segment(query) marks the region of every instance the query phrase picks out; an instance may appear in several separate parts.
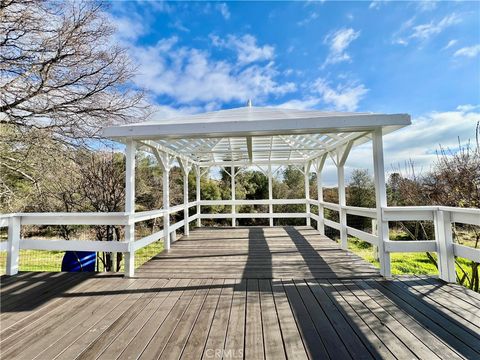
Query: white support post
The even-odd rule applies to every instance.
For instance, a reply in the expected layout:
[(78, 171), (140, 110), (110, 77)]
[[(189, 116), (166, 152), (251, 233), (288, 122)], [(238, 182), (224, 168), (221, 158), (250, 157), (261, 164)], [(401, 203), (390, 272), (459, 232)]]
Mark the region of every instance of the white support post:
[(346, 204), (345, 177), (344, 170), (344, 166), (348, 157), (350, 151), (353, 145), (352, 140), (341, 149), (337, 149), (336, 158), (338, 185), (339, 209), (340, 232), (341, 248), (347, 251), (348, 247), (347, 224), (347, 216), (345, 208)]
[(454, 249), (451, 226), (451, 216), (449, 212), (440, 210), (434, 211), (435, 236), (437, 244), (439, 277), (443, 280), (450, 283), (456, 283), (456, 275)]
[(14, 216), (9, 219), (8, 230), (7, 256), (6, 271), (6, 275), (14, 275), (18, 273), (19, 253), (20, 234), (21, 226), (21, 218), (18, 216)]
[[(231, 166), (231, 196), (232, 200), (236, 200), (235, 193), (235, 175), (236, 177), (235, 170), (235, 166)], [(231, 208), (232, 220), (232, 227), (235, 227), (236, 225), (236, 220), (235, 216), (236, 212), (236, 206), (234, 205), (233, 204)]]
[(376, 198), (377, 222), (377, 233), (379, 241), (378, 246), (378, 254), (380, 265), (380, 273), (385, 277), (391, 277), (390, 253), (386, 252), (384, 242), (389, 239), (389, 230), (388, 221), (385, 221), (383, 217), (383, 213), (382, 209), (387, 206), (386, 188), (384, 166), (383, 147), (382, 130), (380, 127), (373, 131), (372, 136), (373, 161), (374, 169), (374, 178)]
[(183, 159), (179, 158), (178, 160), (182, 170), (183, 174), (183, 187), (184, 193), (183, 191), (184, 203), (184, 234), (185, 236), (189, 236), (189, 223), (188, 221), (189, 213), (188, 202), (189, 204), (188, 183), (188, 176), (190, 172), (191, 168), (191, 163)]
[[(135, 212), (135, 164), (136, 142), (131, 140), (126, 143), (126, 156), (125, 201), (125, 212), (132, 216)], [(134, 277), (135, 261), (135, 251), (123, 253), (125, 261), (124, 266), (124, 275), (127, 277)], [(135, 240), (135, 223), (130, 224), (125, 226), (125, 241), (133, 243)]]
[(197, 166), (199, 165), (195, 166), (196, 184), (196, 200), (197, 204), (196, 208), (197, 216), (197, 227), (201, 227), (201, 221), (200, 217), (201, 211), (201, 207), (200, 203), (201, 199), (201, 170), (199, 166)]
[(309, 178), (311, 163), (309, 160), (305, 165), (304, 168), (304, 182), (306, 205), (306, 225), (310, 227), (311, 225), (311, 220), (310, 215), (311, 211), (311, 207), (309, 202), (310, 198), (310, 183)]
[[(267, 172), (268, 178), (268, 186), (269, 206), (269, 214), (272, 215), (273, 213), (273, 206), (272, 202), (273, 198), (273, 189), (272, 168), (270, 164), (268, 166), (268, 174)], [(274, 226), (274, 220), (272, 216), (270, 216), (269, 221), (269, 226), (272, 227)]]
[(323, 195), (322, 172), (327, 156), (325, 153), (323, 156), (318, 159), (316, 163), (317, 185), (317, 198), (319, 203), (318, 206), (318, 217), (319, 219), (317, 223), (317, 229), (323, 236), (325, 233), (324, 216)]
[(165, 212), (163, 217), (164, 237), (164, 250), (170, 250), (170, 219), (169, 210), (170, 206), (169, 185), (169, 173), (170, 169), (167, 165), (163, 169), (163, 185), (162, 189), (163, 195), (163, 208)]
[(344, 164), (338, 163), (337, 164), (338, 191), (339, 204), (340, 208), (339, 209), (340, 235), (340, 241), (342, 249), (347, 250), (348, 248), (347, 227), (346, 229), (347, 223), (347, 219), (346, 212), (344, 208), (346, 205), (345, 178), (344, 180)]
[[(372, 235), (378, 236), (377, 221), (376, 219), (371, 219)], [(376, 261), (379, 261), (378, 245), (374, 245), (372, 246), (373, 256)]]
[(169, 180), (169, 173), (172, 166), (173, 158), (169, 153), (157, 151), (156, 149), (155, 154), (157, 160), (163, 171), (162, 180), (163, 207), (164, 213), (163, 219), (164, 239), (164, 250), (170, 250), (171, 238), (175, 241), (177, 235), (174, 233), (170, 235), (170, 216), (169, 211), (170, 207)]
[(189, 216), (189, 209), (188, 205), (189, 201), (188, 184), (188, 172), (184, 171), (183, 177), (184, 181), (184, 185), (183, 183), (184, 189), (184, 234), (185, 236), (189, 236), (189, 224), (188, 220)]

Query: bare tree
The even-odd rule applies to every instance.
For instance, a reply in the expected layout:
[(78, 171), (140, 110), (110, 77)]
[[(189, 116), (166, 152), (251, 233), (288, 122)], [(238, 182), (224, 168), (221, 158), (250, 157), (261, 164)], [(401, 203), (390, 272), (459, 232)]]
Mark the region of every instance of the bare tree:
[(142, 93), (128, 90), (125, 84), (134, 76), (134, 69), (124, 49), (111, 43), (115, 29), (107, 20), (101, 3), (93, 1), (71, 1), (1, 0), (0, 5), (0, 124), (16, 124), (21, 131), (36, 129), (48, 130), (59, 141), (70, 143), (87, 138), (97, 137), (101, 126), (115, 122), (126, 122), (140, 115)]
[[(124, 123), (141, 119), (149, 113), (141, 91), (133, 90), (129, 83), (134, 75), (135, 70), (124, 49), (116, 45), (114, 39), (115, 28), (109, 23), (103, 3), (96, 1), (0, 0), (0, 197), (2, 211), (28, 210), (28, 203), (23, 199), (32, 198), (41, 193), (44, 172), (40, 171), (43, 162), (59, 161), (70, 154), (68, 149), (72, 147), (87, 147), (95, 144), (92, 139), (100, 139), (100, 130), (103, 126), (115, 123)], [(22, 194), (26, 188), (30, 189), (26, 197)]]
[[(412, 175), (404, 176), (399, 173), (392, 174), (389, 181), (389, 205), (411, 205), (415, 206), (422, 205), (441, 205), (457, 207), (471, 207), (476, 208), (480, 207), (480, 146), (479, 141), (480, 123), (477, 123), (476, 132), (476, 144), (469, 142), (464, 146), (460, 141), (458, 148), (454, 150), (441, 148), (432, 171), (422, 175), (417, 175), (411, 170), (415, 167), (410, 163), (411, 169), (407, 168)], [(460, 283), (478, 292), (480, 287), (479, 264), (472, 261), (466, 265), (457, 259), (457, 278)], [(400, 222), (399, 224), (412, 240), (434, 239), (434, 228), (432, 222), (418, 221), (416, 222)], [(475, 248), (480, 247), (480, 229), (474, 225), (454, 224), (452, 228), (456, 242), (468, 244)], [(427, 255), (434, 265), (438, 267), (437, 260), (428, 252)]]

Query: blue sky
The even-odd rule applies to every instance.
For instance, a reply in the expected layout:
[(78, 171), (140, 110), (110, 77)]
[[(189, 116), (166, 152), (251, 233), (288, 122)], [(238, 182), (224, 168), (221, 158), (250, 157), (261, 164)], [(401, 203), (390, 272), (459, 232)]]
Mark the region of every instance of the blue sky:
[[(424, 170), (435, 160), (435, 150), (440, 144), (454, 148), (460, 140), (474, 139), (476, 122), (480, 120), (480, 2), (397, 2), (391, 1), (349, 2), (123, 2), (112, 2), (109, 16), (117, 26), (116, 39), (128, 49), (140, 72), (132, 85), (146, 88), (150, 102), (157, 106), (156, 118), (171, 117), (182, 114), (242, 106), (251, 97), (254, 105), (347, 111), (364, 111), (411, 114), (414, 125), (385, 139), (385, 163), (392, 169), (411, 157)], [(350, 167), (372, 167), (365, 158), (368, 145), (353, 152)]]

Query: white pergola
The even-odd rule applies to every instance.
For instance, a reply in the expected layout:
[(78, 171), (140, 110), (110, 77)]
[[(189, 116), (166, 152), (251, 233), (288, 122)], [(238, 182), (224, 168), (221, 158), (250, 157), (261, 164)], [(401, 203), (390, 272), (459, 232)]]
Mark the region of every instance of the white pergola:
[[(432, 206), (387, 207), (382, 136), (411, 123), (409, 115), (399, 114), (343, 113), (262, 108), (249, 106), (166, 120), (159, 120), (108, 128), (104, 129), (104, 136), (126, 144), (126, 199), (125, 212), (97, 213), (22, 213), (0, 214), (0, 228), (8, 228), (8, 240), (0, 243), (0, 251), (6, 251), (6, 273), (11, 276), (18, 273), (20, 250), (123, 252), (125, 259), (125, 274), (128, 278), (134, 275), (135, 252), (163, 238), (165, 250), (170, 250), (170, 243), (176, 239), (176, 231), (182, 227), (188, 236), (190, 223), (196, 221), (199, 227), (202, 219), (231, 219), (233, 227), (242, 218), (268, 218), (271, 227), (275, 218), (304, 218), (308, 226), (313, 218), (317, 223), (317, 230), (324, 235), (325, 225), (340, 232), (341, 248), (347, 249), (347, 235), (354, 236), (377, 247), (381, 275), (390, 277), (390, 252), (437, 252), (439, 277), (448, 282), (456, 282), (455, 257), (461, 257), (480, 263), (480, 250), (454, 242), (451, 225), (459, 223), (480, 226), (480, 209)], [(344, 175), (344, 165), (353, 146), (372, 140), (376, 204), (375, 208), (346, 206)], [(137, 149), (152, 152), (163, 170), (163, 209), (135, 212), (135, 153)], [(22, 238), (21, 228), (25, 225), (110, 225), (125, 227), (125, 241), (107, 241), (71, 239), (40, 239)], [(290, 164), (299, 166), (305, 174), (305, 197), (301, 199), (273, 199), (272, 186), (273, 168)], [(269, 199), (241, 200), (235, 199), (235, 184), (236, 168), (255, 166), (265, 172), (269, 180)], [(214, 167), (223, 167), (232, 178), (232, 200), (202, 200), (200, 196), (200, 176)], [(388, 221), (430, 221), (434, 223), (435, 239), (410, 241), (389, 240)], [(337, 169), (339, 204), (327, 202), (323, 199), (322, 172), (327, 157), (331, 157)], [(184, 203), (171, 207), (169, 199), (169, 172), (175, 162), (179, 164), (184, 174)], [(135, 238), (135, 223), (163, 217), (163, 228), (150, 234)], [(347, 215), (356, 215), (372, 219), (376, 224), (371, 233), (354, 228), (347, 223)], [(305, 213), (277, 213), (273, 206), (279, 204), (305, 204)], [(237, 212), (236, 207), (241, 205), (268, 205), (268, 213), (251, 213)], [(196, 176), (196, 201), (188, 201), (188, 173), (194, 169)], [(318, 199), (311, 199), (309, 195), (309, 175), (313, 170), (317, 175)], [(214, 214), (202, 212), (202, 206), (231, 205), (231, 212)], [(324, 208), (339, 213), (339, 222), (324, 217)], [(183, 211), (183, 219), (170, 224), (170, 215)], [(311, 205), (318, 207), (318, 213), (311, 213)], [(189, 215), (191, 208), (196, 208), (196, 213)]]
[[(312, 217), (317, 221), (318, 230), (323, 234), (325, 225), (334, 227), (340, 231), (342, 249), (347, 249), (347, 233), (355, 233), (355, 229), (348, 228), (346, 220), (347, 215), (344, 176), (344, 165), (352, 147), (373, 140), (374, 175), (376, 192), (376, 218), (378, 222), (378, 247), (382, 274), (389, 276), (389, 254), (383, 250), (383, 239), (388, 239), (388, 222), (382, 220), (382, 208), (387, 206), (383, 154), (382, 136), (410, 124), (410, 116), (406, 114), (390, 114), (325, 112), (249, 106), (169, 119), (162, 119), (133, 124), (104, 128), (103, 136), (126, 144), (126, 213), (135, 214), (135, 187), (134, 178), (136, 149), (146, 150), (154, 154), (163, 170), (164, 248), (170, 250), (170, 242), (175, 240), (175, 231), (170, 230), (169, 172), (174, 162), (178, 162), (184, 174), (184, 231), (187, 236), (189, 229), (188, 173), (193, 169), (196, 175), (196, 202), (197, 212), (196, 217), (198, 227), (202, 218), (232, 218), (232, 226), (236, 226), (236, 220), (249, 214), (237, 214), (235, 207), (248, 202), (235, 200), (235, 167), (250, 166), (254, 165), (264, 169), (269, 181), (269, 199), (254, 203), (269, 205), (269, 213), (255, 215), (267, 215), (272, 227), (274, 217), (305, 217), (308, 226)], [(290, 202), (286, 200), (276, 201), (272, 198), (272, 166), (297, 165), (303, 167), (305, 176), (305, 197), (302, 201), (306, 206), (306, 214), (273, 214), (273, 204)], [(200, 201), (200, 175), (212, 167), (224, 167), (232, 178), (232, 201)], [(336, 223), (324, 218), (324, 208), (330, 206), (323, 202), (322, 185), (322, 170), (327, 156), (331, 157), (337, 168), (338, 178), (339, 206), (333, 210), (339, 211), (340, 223)], [(231, 214), (201, 214), (201, 206), (218, 204), (231, 205)], [(313, 169), (317, 174), (318, 200), (312, 201), (309, 197), (309, 174)], [(126, 274), (133, 273), (133, 253), (126, 254)], [(134, 224), (126, 226), (126, 241), (134, 240)], [(310, 213), (310, 205), (318, 205), (318, 215)]]

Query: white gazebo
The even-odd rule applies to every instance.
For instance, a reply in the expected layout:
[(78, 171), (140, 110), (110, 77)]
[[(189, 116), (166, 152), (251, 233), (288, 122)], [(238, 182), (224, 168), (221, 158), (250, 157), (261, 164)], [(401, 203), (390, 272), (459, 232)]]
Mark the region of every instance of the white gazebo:
[[(317, 222), (317, 230), (323, 235), (325, 226), (339, 230), (342, 249), (347, 249), (347, 235), (354, 236), (377, 247), (381, 274), (390, 277), (390, 254), (394, 252), (435, 252), (438, 257), (439, 278), (448, 282), (456, 282), (455, 256), (480, 263), (480, 250), (454, 242), (451, 224), (458, 223), (480, 226), (480, 209), (437, 206), (387, 207), (382, 136), (410, 124), (410, 116), (405, 114), (346, 113), (292, 110), (248, 106), (166, 120), (158, 120), (106, 128), (103, 135), (126, 145), (126, 191), (125, 212), (107, 213), (17, 213), (0, 215), (0, 227), (8, 227), (8, 241), (0, 243), (0, 251), (7, 252), (6, 273), (11, 276), (18, 273), (20, 249), (67, 251), (122, 252), (125, 257), (125, 276), (134, 276), (135, 252), (163, 238), (165, 251), (169, 252), (171, 242), (176, 240), (176, 231), (183, 227), (185, 236), (189, 234), (189, 224), (196, 221), (199, 227), (202, 219), (231, 219), (233, 227), (242, 218), (267, 218), (272, 227), (276, 218), (303, 218), (309, 227), (312, 219)], [(376, 194), (376, 208), (346, 206), (344, 167), (351, 148), (371, 140), (373, 144), (373, 163)], [(154, 154), (164, 173), (163, 180), (163, 209), (135, 212), (135, 150), (145, 150)], [(115, 225), (125, 228), (125, 241), (70, 240), (21, 238), (23, 225)], [(235, 178), (238, 167), (259, 167), (269, 178), (269, 199), (249, 200), (235, 200)], [(290, 164), (301, 167), (305, 175), (305, 197), (301, 199), (273, 199), (272, 178), (275, 168)], [(232, 178), (232, 200), (202, 200), (200, 196), (200, 177), (212, 167), (223, 167)], [(435, 229), (435, 239), (411, 241), (389, 240), (388, 221), (432, 221)], [(322, 172), (326, 158), (330, 156), (337, 168), (339, 204), (324, 201), (322, 191)], [(169, 172), (174, 163), (179, 163), (184, 175), (184, 203), (171, 207), (169, 199)], [(140, 238), (135, 237), (135, 223), (163, 217), (163, 229)], [(348, 225), (347, 215), (363, 216), (377, 222), (371, 233)], [(305, 213), (278, 213), (273, 210), (276, 204), (305, 204)], [(310, 199), (308, 175), (312, 170), (317, 173), (318, 199)], [(196, 200), (188, 201), (188, 174), (193, 169), (196, 175)], [(268, 212), (261, 213), (236, 212), (239, 205), (268, 205)], [(231, 207), (231, 212), (214, 214), (202, 212), (202, 206), (223, 205)], [(338, 222), (323, 217), (325, 208), (338, 213)], [(170, 224), (170, 215), (183, 211), (183, 220)], [(311, 205), (318, 207), (318, 213), (311, 213)], [(191, 208), (196, 208), (196, 213), (188, 214)]]
[[(175, 229), (184, 225), (184, 233), (188, 235), (188, 223), (196, 219), (198, 227), (202, 218), (231, 218), (234, 227), (238, 218), (268, 217), (272, 227), (274, 218), (304, 217), (308, 226), (311, 218), (317, 221), (318, 230), (323, 234), (325, 224), (339, 230), (343, 249), (347, 249), (347, 234), (357, 236), (378, 246), (381, 272), (385, 277), (390, 274), (388, 253), (383, 245), (388, 238), (388, 223), (383, 218), (382, 208), (386, 207), (386, 196), (382, 136), (410, 124), (410, 115), (404, 114), (347, 113), (298, 110), (266, 107), (252, 107), (249, 101), (249, 106), (227, 110), (223, 110), (165, 120), (161, 119), (139, 123), (105, 128), (103, 135), (116, 141), (126, 144), (127, 173), (126, 190), (126, 213), (134, 214), (135, 205), (134, 183), (135, 153), (137, 149), (151, 151), (163, 169), (163, 190), (164, 246), (166, 250), (170, 249), (170, 242), (175, 240)], [(349, 209), (346, 205), (344, 177), (344, 165), (352, 147), (373, 140), (373, 157), (376, 194), (376, 209)], [(269, 200), (235, 200), (235, 167), (254, 165), (263, 169), (269, 180)], [(305, 176), (305, 199), (272, 199), (272, 166), (299, 165), (303, 167)], [(205, 201), (200, 198), (200, 175), (211, 167), (224, 167), (232, 178), (232, 199), (228, 201)], [(331, 204), (323, 202), (322, 187), (322, 170), (327, 156), (331, 157), (337, 168), (338, 180), (339, 204)], [(169, 172), (174, 162), (178, 162), (184, 173), (184, 205), (172, 209), (169, 205)], [(378, 222), (378, 235), (373, 235), (347, 226), (347, 212), (354, 214), (376, 218)], [(282, 203), (301, 203), (306, 205), (306, 213), (287, 214), (273, 213), (273, 205)], [(236, 214), (236, 206), (245, 204), (269, 205), (269, 212), (264, 214)], [(231, 205), (231, 214), (202, 214), (201, 205)], [(188, 203), (188, 173), (193, 169), (196, 175), (196, 203)], [(309, 199), (309, 174), (312, 170), (317, 173), (318, 199)], [(339, 212), (340, 224), (324, 218), (325, 206)], [(169, 214), (184, 209), (184, 220), (173, 227), (169, 220)], [(126, 274), (133, 274), (133, 253), (126, 257)], [(126, 241), (133, 241), (134, 224), (127, 226)], [(198, 212), (189, 218), (188, 211), (191, 206), (196, 206)], [(318, 205), (318, 215), (310, 212), (310, 205)]]

